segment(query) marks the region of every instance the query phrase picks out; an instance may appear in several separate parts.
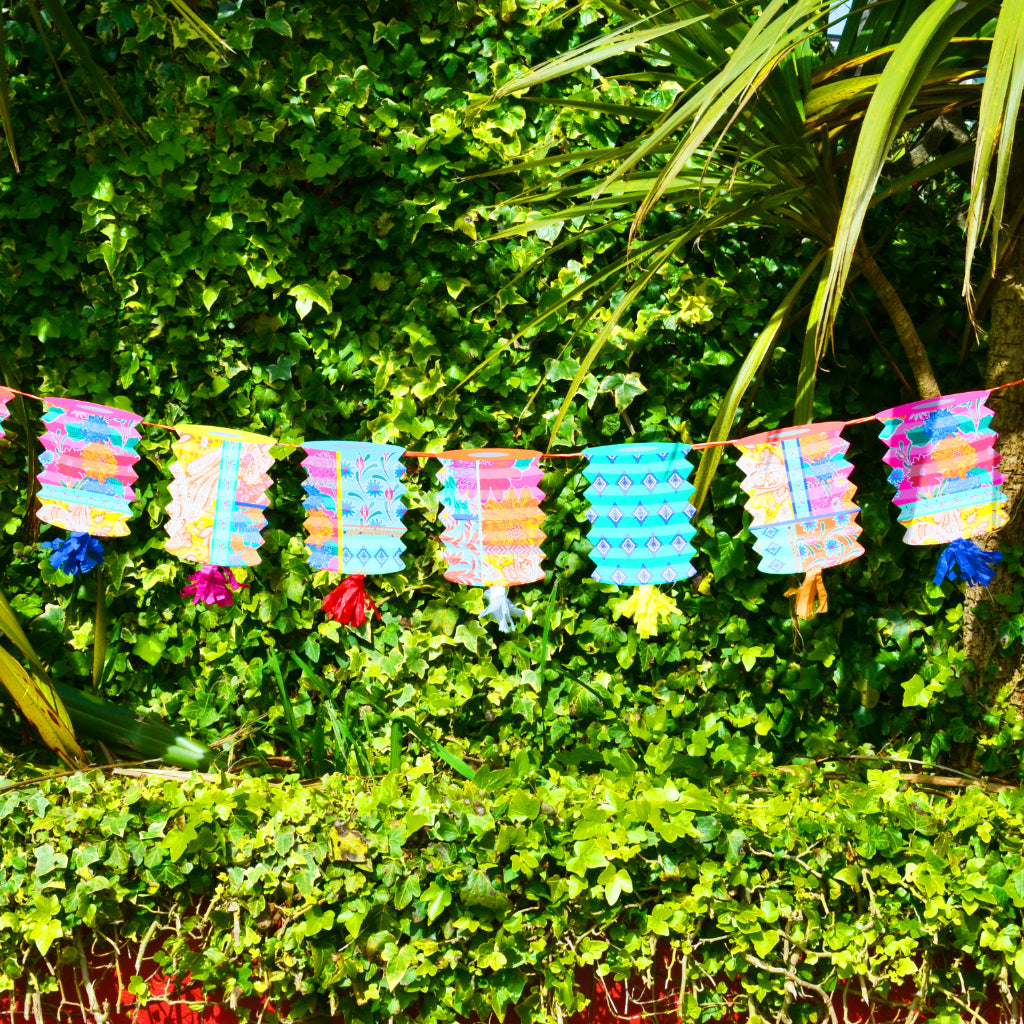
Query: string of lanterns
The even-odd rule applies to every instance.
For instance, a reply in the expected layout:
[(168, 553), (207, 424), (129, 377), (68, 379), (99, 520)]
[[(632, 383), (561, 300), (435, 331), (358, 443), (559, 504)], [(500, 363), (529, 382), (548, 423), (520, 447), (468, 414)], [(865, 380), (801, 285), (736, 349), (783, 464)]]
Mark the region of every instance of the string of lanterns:
[[(1001, 554), (980, 549), (971, 539), (1004, 526), (1007, 513), (987, 391), (973, 391), (902, 405), (862, 419), (783, 428), (723, 443), (737, 447), (760, 571), (781, 574), (804, 573), (802, 585), (789, 591), (802, 618), (828, 609), (821, 571), (863, 555), (844, 426), (878, 420), (906, 544), (948, 544), (938, 562), (934, 582), (959, 578), (972, 585), (989, 585)], [(438, 457), (441, 537), (447, 580), (488, 589), (485, 612), (506, 633), (524, 612), (509, 601), (508, 588), (544, 578), (541, 452), (498, 448), (425, 453), (369, 442), (322, 440), (297, 445), (304, 453), (306, 550), (311, 567), (346, 575), (324, 601), (324, 612), (341, 623), (358, 626), (379, 611), (365, 589), (365, 577), (403, 569), (404, 457)], [(658, 587), (695, 575), (695, 558), (690, 451), (703, 445), (634, 443), (592, 447), (581, 452), (595, 580), (638, 588), (618, 608), (634, 618), (643, 636), (656, 634), (659, 622), (679, 610)], [(216, 426), (179, 425), (175, 431), (165, 549), (198, 567), (181, 593), (199, 604), (230, 606), (243, 584), (232, 570), (259, 564), (275, 438)], [(73, 575), (94, 569), (104, 556), (99, 538), (128, 535), (139, 438), (144, 419), (126, 410), (65, 398), (41, 398), (44, 408), (38, 518), (70, 532), (68, 539), (48, 543), (50, 564)], [(20, 392), (0, 386), (0, 439), (10, 400)]]

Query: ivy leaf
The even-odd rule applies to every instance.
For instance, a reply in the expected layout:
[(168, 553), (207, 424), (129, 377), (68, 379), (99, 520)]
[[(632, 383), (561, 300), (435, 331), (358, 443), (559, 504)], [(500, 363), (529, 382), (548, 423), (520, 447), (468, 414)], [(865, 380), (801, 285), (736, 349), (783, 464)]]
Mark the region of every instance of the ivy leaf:
[(322, 284), (313, 284), (305, 283), (296, 285), (289, 289), (288, 294), (295, 298), (296, 311), (301, 319), (305, 319), (310, 312), (314, 304), (318, 305), (329, 315), (332, 311), (332, 304), (330, 296)]
[(1005, 882), (1004, 887), (1009, 896), (1011, 901), (1015, 907), (1019, 908), (1024, 907), (1024, 869), (1019, 869), (1009, 875)]
[(496, 914), (507, 910), (510, 905), (509, 899), (502, 893), (495, 889), (485, 871), (481, 870), (472, 871), (460, 891), (460, 897), (467, 906), (480, 906)]
[(34, 921), (26, 931), (28, 938), (35, 943), (41, 955), (45, 955), (54, 941), (63, 936), (63, 930), (61, 922), (57, 918), (53, 917), (43, 921)]
[(415, 959), (415, 948), (411, 945), (404, 945), (386, 965), (385, 976), (389, 990), (393, 991), (399, 985)]
[(597, 841), (592, 840), (574, 842), (574, 848), (575, 854), (566, 863), (567, 870), (582, 877), (590, 869), (604, 867), (608, 864), (608, 860)]

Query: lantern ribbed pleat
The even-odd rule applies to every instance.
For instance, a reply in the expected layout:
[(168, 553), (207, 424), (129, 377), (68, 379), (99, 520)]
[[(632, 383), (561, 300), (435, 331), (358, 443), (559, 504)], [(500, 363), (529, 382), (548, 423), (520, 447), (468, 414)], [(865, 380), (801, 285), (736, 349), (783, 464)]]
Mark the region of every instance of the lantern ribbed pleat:
[(542, 476), (538, 452), (509, 449), (471, 449), (440, 453), (441, 468), (438, 477), (442, 506), (440, 517), (445, 529), (441, 536), (448, 568), (444, 577), (455, 582), (479, 586), (507, 586), (532, 582), (543, 578), (541, 543), (546, 537), (540, 528), (544, 518), (539, 506), (544, 496), (539, 486)]
[(734, 442), (743, 454), (737, 464), (746, 475), (740, 486), (751, 496), (745, 507), (752, 517), (751, 532), (756, 536), (755, 549), (763, 558), (758, 568), (767, 573), (806, 573), (850, 561), (864, 553), (856, 539), (862, 531), (856, 520), (859, 509), (852, 499), (856, 489), (849, 479), (853, 466), (843, 457), (850, 446), (840, 435), (844, 424), (831, 421), (770, 431)]
[(0, 438), (5, 436), (3, 421), (11, 414), (7, 404), (14, 396), (14, 392), (9, 389), (4, 387), (0, 387)]
[(261, 531), (267, 522), (262, 512), (269, 504), (267, 490), (272, 483), (267, 471), (274, 462), (269, 450), (276, 442), (271, 437), (218, 427), (189, 425), (175, 428), (179, 438), (172, 446), (176, 461), (170, 466), (173, 479), (169, 489), (172, 500), (168, 506), (167, 550), (182, 558), (205, 564), (227, 567), (253, 565), (259, 562), (258, 548), (262, 545)]
[(83, 532), (99, 537), (127, 536), (129, 532), (127, 522), (131, 517), (130, 503), (134, 498), (133, 482), (138, 478), (133, 468), (139, 457), (135, 449), (140, 439), (137, 428), (143, 417), (120, 409), (73, 400), (44, 399), (44, 422), (46, 429), (41, 441), (44, 450), (40, 457), (42, 471), (38, 474), (40, 507), (38, 514), (40, 520), (74, 532)]
[(688, 458), (689, 444), (626, 444), (588, 448), (582, 453), (587, 460), (582, 472), (590, 484), (583, 494), (590, 506), (586, 514), (591, 526), (588, 537), (592, 544), (591, 558), (596, 565), (592, 578), (621, 585), (643, 585), (673, 582), (694, 575), (695, 570), (690, 563), (696, 552), (691, 542), (696, 532), (690, 521), (695, 509), (690, 501), (695, 489), (688, 479), (693, 467)]
[(400, 459), (406, 449), (397, 446), (360, 442), (322, 441), (306, 443), (303, 447), (307, 454), (302, 464), (308, 474), (304, 483), (308, 558), (313, 568), (368, 575), (401, 571), (404, 567), (402, 556), (404, 550), (402, 517), (406, 509), (400, 500), (407, 488), (400, 482), (405, 469)]
[(890, 448), (882, 461), (893, 468), (888, 478), (897, 491), (893, 501), (900, 508), (899, 521), (905, 528), (905, 543), (913, 545), (943, 544), (992, 532), (1007, 523), (1006, 498), (1001, 488), (1004, 478), (997, 468), (1000, 457), (994, 446), (998, 434), (989, 428), (994, 413), (985, 404), (991, 391), (978, 391), (940, 397), (903, 405), (875, 414), (883, 424), (881, 439)]

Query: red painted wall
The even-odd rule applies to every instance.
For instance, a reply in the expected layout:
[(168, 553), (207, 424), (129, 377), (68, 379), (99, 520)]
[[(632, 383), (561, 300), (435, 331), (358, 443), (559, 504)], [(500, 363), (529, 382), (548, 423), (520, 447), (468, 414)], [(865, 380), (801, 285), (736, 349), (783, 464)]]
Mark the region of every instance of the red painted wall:
[[(0, 995), (0, 1012), (6, 1019), (13, 1008), (15, 1019), (40, 1024), (97, 1024), (98, 1015), (85, 1009), (93, 998), (98, 1011), (109, 1013), (108, 1024), (236, 1024), (238, 1016), (214, 997), (205, 997), (196, 985), (179, 988), (152, 963), (143, 964), (143, 975), (149, 978), (151, 996), (144, 1007), (123, 987), (137, 971), (132, 957), (124, 956), (118, 964), (111, 957), (97, 958), (88, 965), (93, 996), (85, 990), (79, 970), (69, 967), (62, 979), (62, 992), (46, 996), (35, 1007)], [(586, 1011), (566, 1019), (566, 1024), (676, 1024), (675, 997), (671, 977), (656, 979), (656, 993), (635, 979), (629, 983), (610, 982), (606, 989), (591, 971), (577, 973), (577, 985), (592, 1001)], [(859, 996), (859, 985), (856, 995), (848, 991), (844, 1009), (842, 991), (832, 1000), (839, 1020), (857, 1024), (924, 1024), (928, 1017), (914, 1015), (910, 1006), (911, 989), (889, 994), (892, 1006), (867, 1006)], [(1001, 1009), (996, 999), (983, 1010), (981, 1019), (988, 1024), (1017, 1024), (1022, 1019), (1020, 1007), (1013, 1014)], [(742, 1024), (746, 1017), (746, 1000), (741, 1000), (723, 1013), (722, 1024)], [(506, 1017), (506, 1024), (519, 1024), (512, 1011)]]

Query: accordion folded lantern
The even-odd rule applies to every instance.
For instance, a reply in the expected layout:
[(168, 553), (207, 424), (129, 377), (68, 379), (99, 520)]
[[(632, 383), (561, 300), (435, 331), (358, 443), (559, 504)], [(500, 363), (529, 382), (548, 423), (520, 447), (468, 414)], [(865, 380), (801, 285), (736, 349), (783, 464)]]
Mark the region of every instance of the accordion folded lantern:
[(7, 388), (0, 386), (0, 438), (5, 436), (3, 421), (11, 414), (6, 404), (14, 397), (14, 392)]
[(1001, 457), (994, 447), (998, 435), (989, 427), (994, 413), (985, 404), (991, 392), (978, 390), (901, 405), (875, 415), (883, 425), (881, 439), (889, 449), (882, 461), (893, 468), (888, 481), (897, 489), (893, 501), (900, 508), (899, 521), (905, 528), (904, 542), (911, 545), (950, 544), (940, 560), (934, 582), (960, 575), (969, 583), (987, 585), (993, 577), (994, 563), (1001, 560), (1000, 553), (981, 551), (969, 538), (997, 530), (1007, 522), (1006, 499), (1001, 487), (1005, 477), (996, 468)]
[(690, 563), (696, 552), (691, 542), (696, 532), (690, 521), (695, 511), (690, 501), (695, 489), (688, 477), (693, 468), (687, 457), (689, 444), (625, 444), (590, 448), (582, 452), (588, 463), (582, 470), (590, 485), (583, 494), (590, 506), (585, 516), (592, 525), (588, 536), (594, 547), (590, 555), (596, 566), (592, 576), (600, 581), (626, 585), (644, 585), (672, 582), (692, 576), (696, 571)]
[(230, 605), (230, 591), (239, 588), (235, 576), (226, 569), (257, 564), (266, 520), (263, 513), (269, 504), (267, 490), (272, 481), (266, 473), (274, 461), (270, 451), (275, 439), (263, 435), (212, 426), (187, 425), (176, 428), (179, 438), (171, 445), (176, 460), (172, 463), (166, 549), (179, 557), (199, 563), (204, 567), (191, 577), (193, 585), (182, 591), (208, 603)]
[(539, 466), (540, 452), (498, 448), (451, 451), (440, 454), (441, 468), (437, 478), (440, 486), (443, 555), (448, 567), (444, 577), (456, 583), (488, 587), (488, 605), (483, 614), (494, 617), (503, 631), (510, 631), (513, 619), (524, 614), (508, 602), (506, 587), (543, 579), (541, 544), (545, 536), (541, 529), (544, 517), (539, 505), (544, 496), (539, 486), (543, 474)]
[(348, 625), (362, 625), (368, 612), (376, 612), (376, 606), (363, 587), (363, 576), (402, 571), (405, 546), (402, 540), (404, 506), (401, 499), (407, 488), (400, 482), (405, 469), (400, 459), (406, 449), (397, 446), (362, 442), (323, 441), (304, 444), (306, 456), (302, 464), (307, 474), (304, 484), (308, 559), (313, 568), (352, 574), (324, 600), (324, 608), (333, 619)]
[(43, 422), (46, 428), (41, 441), (44, 450), (40, 457), (42, 470), (38, 475), (40, 508), (37, 515), (41, 521), (78, 533), (99, 537), (127, 536), (129, 532), (127, 522), (131, 517), (130, 503), (134, 498), (133, 484), (137, 478), (134, 466), (139, 457), (136, 448), (140, 439), (137, 428), (143, 417), (120, 409), (69, 399), (47, 398), (44, 402)]
[(797, 595), (797, 614), (803, 617), (828, 608), (821, 576), (822, 570), (857, 558), (864, 552), (857, 540), (862, 528), (855, 520), (860, 508), (852, 501), (856, 487), (848, 480), (854, 466), (844, 458), (850, 444), (840, 436), (844, 423), (833, 421), (785, 428), (748, 437), (734, 443), (742, 453), (737, 465), (746, 474), (741, 486), (751, 496), (745, 507), (752, 517), (751, 530), (756, 538), (755, 549), (762, 557), (759, 567), (765, 573), (805, 573), (801, 587), (789, 592)]
[(695, 510), (690, 500), (695, 488), (688, 478), (693, 468), (687, 457), (691, 446), (684, 444), (646, 444), (640, 443), (593, 447), (582, 452), (587, 462), (582, 472), (590, 484), (583, 495), (590, 504), (586, 516), (591, 525), (588, 537), (592, 544), (591, 559), (596, 564), (592, 577), (601, 581), (621, 585), (638, 585), (638, 590), (615, 608), (619, 614), (632, 615), (642, 637), (655, 635), (659, 620), (680, 611), (654, 584), (674, 582), (696, 574), (691, 562), (696, 553), (691, 542), (696, 532), (691, 522)]

